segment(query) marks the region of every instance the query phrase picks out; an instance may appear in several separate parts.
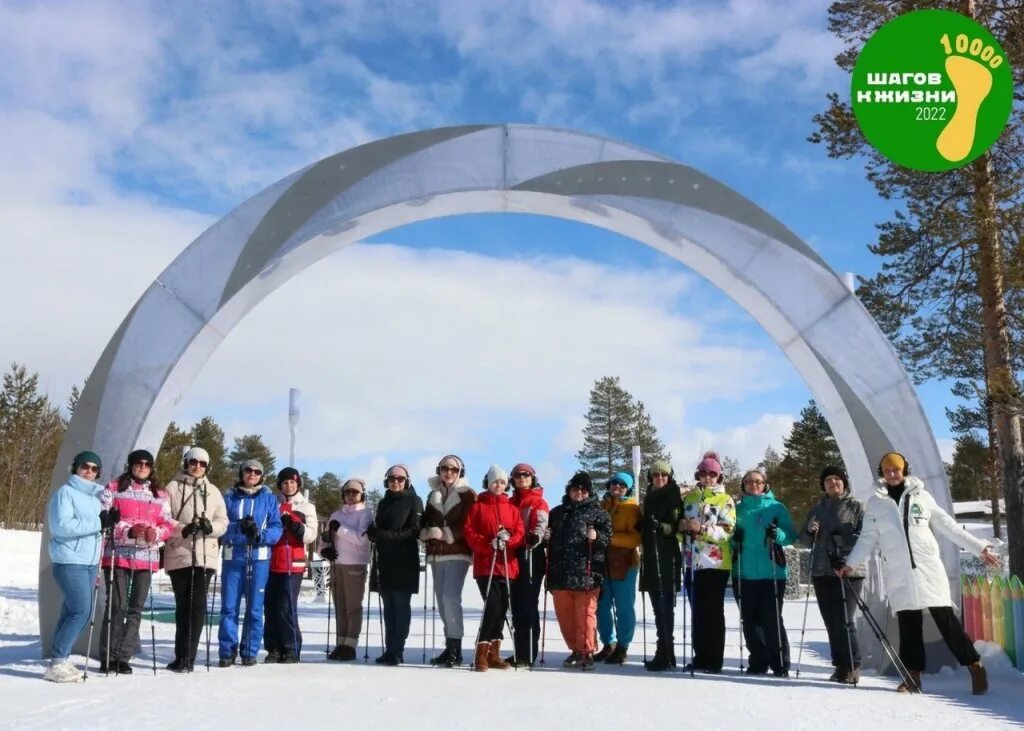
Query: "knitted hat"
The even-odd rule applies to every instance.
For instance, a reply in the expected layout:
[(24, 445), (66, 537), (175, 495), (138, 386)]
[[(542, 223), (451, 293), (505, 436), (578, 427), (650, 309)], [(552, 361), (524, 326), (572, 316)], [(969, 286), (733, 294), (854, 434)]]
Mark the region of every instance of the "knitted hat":
[(722, 469), (718, 455), (713, 450), (705, 453), (701, 461), (696, 468), (696, 472), (711, 472), (720, 476), (722, 473)]
[(909, 474), (908, 463), (905, 457), (901, 454), (897, 452), (889, 452), (882, 457), (878, 466), (880, 477), (886, 469), (897, 469), (905, 474)]
[(147, 461), (151, 463), (151, 465), (155, 463), (152, 453), (144, 449), (137, 449), (130, 453), (126, 461), (128, 468), (142, 461)]
[(492, 465), (488, 470), (483, 481), (483, 487), (486, 491), (492, 483), (503, 479), (506, 483), (506, 490), (508, 485), (508, 473), (498, 465)]
[(514, 480), (514, 476), (522, 472), (528, 472), (531, 476), (529, 487), (531, 488), (536, 487), (538, 483), (535, 470), (529, 463), (517, 463), (512, 469), (510, 473)]
[(238, 472), (238, 481), (244, 481), (244, 474), (246, 469), (254, 469), (260, 471), (261, 477), (264, 472), (264, 468), (261, 462), (255, 459), (250, 459), (243, 462), (240, 466)]
[(615, 472), (609, 480), (609, 489), (612, 482), (620, 482), (626, 486), (627, 489), (626, 496), (632, 495), (634, 483), (633, 476), (626, 472)]
[(665, 460), (656, 460), (649, 466), (649, 474), (655, 474), (662, 473), (670, 475), (670, 476), (674, 474), (674, 470), (669, 462)]
[(75, 456), (72, 462), (71, 471), (73, 473), (77, 471), (80, 465), (88, 463), (94, 464), (100, 469), (102, 469), (102, 464), (100, 456), (92, 451), (87, 450), (79, 453)]
[(400, 470), (408, 480), (411, 476), (408, 467), (400, 462), (388, 468), (385, 475), (385, 479), (393, 475), (397, 475)]
[(821, 473), (819, 479), (819, 484), (822, 491), (825, 491), (825, 482), (828, 477), (833, 476), (839, 477), (843, 482), (844, 490), (848, 488), (849, 484), (848, 477), (842, 468), (833, 465), (829, 465), (824, 468)]
[(579, 487), (586, 491), (588, 494), (592, 494), (592, 478), (587, 472), (581, 471), (577, 471), (570, 479), (566, 487), (566, 495), (574, 487)]
[(341, 487), (341, 491), (343, 492), (349, 489), (358, 489), (360, 492), (365, 493), (366, 487), (365, 479), (354, 477), (346, 480)]
[(301, 475), (297, 469), (293, 467), (285, 467), (279, 471), (276, 480), (276, 484), (279, 490), (284, 481), (292, 479), (296, 480), (300, 489), (302, 486), (302, 480)]
[(188, 449), (183, 456), (183, 463), (186, 468), (189, 461), (194, 459), (199, 461), (204, 462), (208, 465), (210, 464), (210, 457), (207, 451), (201, 447), (193, 446)]

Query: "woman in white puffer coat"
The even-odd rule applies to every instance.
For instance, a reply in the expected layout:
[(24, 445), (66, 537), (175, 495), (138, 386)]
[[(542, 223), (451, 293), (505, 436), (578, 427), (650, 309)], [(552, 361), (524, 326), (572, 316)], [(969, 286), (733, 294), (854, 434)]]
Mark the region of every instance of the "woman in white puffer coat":
[[(881, 553), (887, 600), (898, 620), (900, 636), (900, 657), (916, 686), (920, 688), (920, 677), (926, 663), (922, 629), (922, 610), (928, 610), (947, 645), (961, 665), (968, 667), (971, 675), (973, 692), (980, 695), (987, 692), (987, 676), (978, 654), (955, 614), (947, 577), (935, 535), (936, 531), (961, 547), (974, 553), (991, 565), (999, 565), (999, 560), (991, 551), (991, 546), (965, 531), (938, 505), (918, 478), (909, 476), (909, 465), (901, 454), (892, 452), (885, 455), (879, 463), (880, 486), (867, 502), (860, 537), (847, 558), (846, 563), (837, 573), (844, 578), (865, 562), (876, 547)], [(898, 692), (908, 692), (912, 689), (904, 682), (898, 687)]]

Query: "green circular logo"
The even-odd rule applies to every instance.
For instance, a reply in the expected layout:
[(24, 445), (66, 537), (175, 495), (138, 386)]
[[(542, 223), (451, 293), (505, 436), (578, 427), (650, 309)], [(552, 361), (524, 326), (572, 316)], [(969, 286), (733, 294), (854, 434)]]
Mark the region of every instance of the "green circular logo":
[(1011, 68), (1002, 47), (984, 27), (965, 15), (943, 10), (921, 10), (899, 16), (878, 29), (863, 47), (854, 68), (851, 89), (852, 110), (867, 140), (891, 161), (914, 170), (935, 172), (953, 169), (969, 163), (989, 149), (1005, 128), (1012, 106), (1013, 85)]

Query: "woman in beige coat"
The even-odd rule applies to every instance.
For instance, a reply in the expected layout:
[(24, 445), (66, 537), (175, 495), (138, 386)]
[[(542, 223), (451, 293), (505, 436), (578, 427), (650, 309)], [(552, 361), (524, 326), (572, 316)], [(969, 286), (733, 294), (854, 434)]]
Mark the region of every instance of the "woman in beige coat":
[(210, 581), (219, 564), (219, 548), (217, 539), (226, 532), (228, 525), (226, 506), (221, 491), (206, 478), (210, 460), (208, 453), (200, 447), (192, 447), (183, 456), (183, 472), (166, 485), (172, 518), (177, 524), (164, 549), (163, 566), (171, 580), (176, 606), (175, 659), (167, 667), (174, 672), (188, 672), (193, 669), (199, 642), (206, 619), (207, 595)]

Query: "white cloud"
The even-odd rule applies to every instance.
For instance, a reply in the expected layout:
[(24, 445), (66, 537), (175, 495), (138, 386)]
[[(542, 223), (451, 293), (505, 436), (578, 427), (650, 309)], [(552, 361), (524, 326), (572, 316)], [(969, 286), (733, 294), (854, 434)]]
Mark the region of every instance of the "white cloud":
[(673, 456), (673, 465), (678, 473), (689, 476), (705, 451), (714, 449), (722, 458), (732, 457), (738, 460), (742, 470), (756, 466), (763, 458), (766, 448), (770, 446), (781, 454), (783, 439), (789, 435), (795, 420), (792, 415), (766, 413), (751, 424), (733, 426), (722, 430), (714, 431), (698, 427), (677, 436), (667, 435), (666, 445)]

